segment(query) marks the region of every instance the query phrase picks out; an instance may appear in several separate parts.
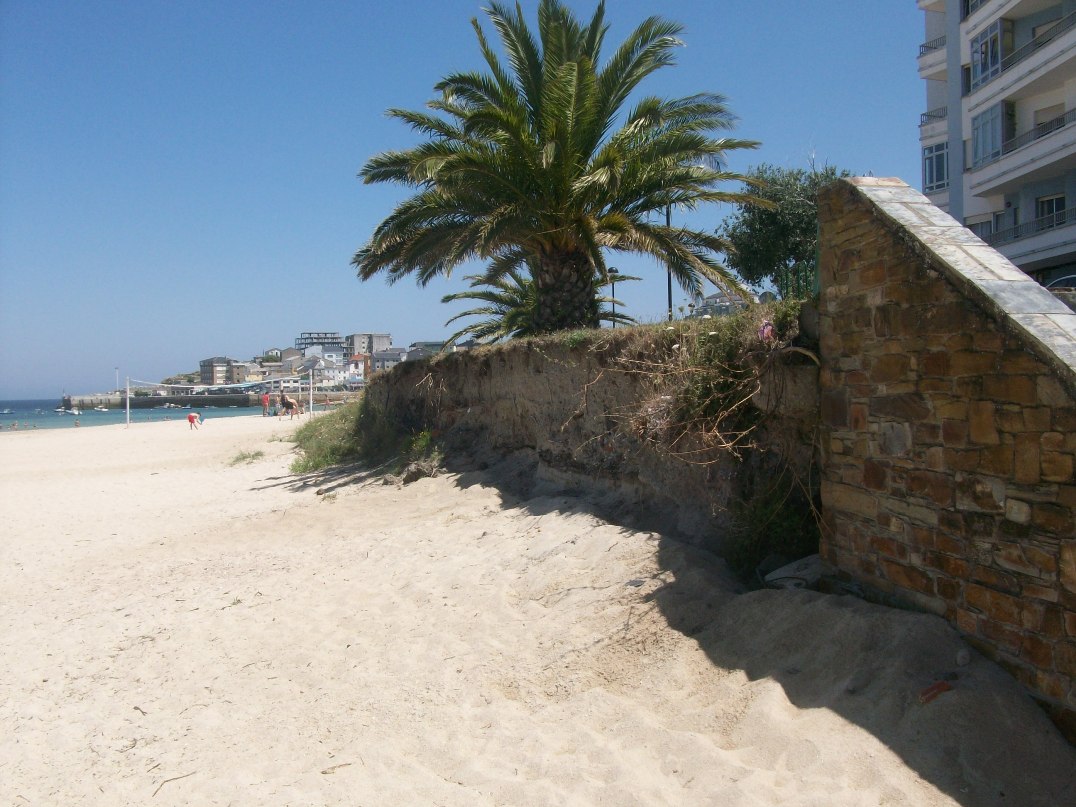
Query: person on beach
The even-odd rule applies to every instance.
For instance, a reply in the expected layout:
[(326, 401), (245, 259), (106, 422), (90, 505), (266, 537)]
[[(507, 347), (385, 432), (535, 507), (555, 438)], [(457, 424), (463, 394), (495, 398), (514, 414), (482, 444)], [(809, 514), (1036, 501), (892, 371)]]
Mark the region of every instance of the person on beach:
[(289, 415), (289, 420), (294, 418), (298, 411), (298, 405), (296, 401), (283, 393), (281, 395), (281, 403), (282, 411)]
[(187, 416), (190, 431), (191, 430), (196, 430), (200, 428), (201, 417), (199, 412), (190, 412)]
[(264, 392), (261, 396), (261, 400), (263, 412), (263, 417), (269, 416), (270, 400), (270, 396), (268, 392)]

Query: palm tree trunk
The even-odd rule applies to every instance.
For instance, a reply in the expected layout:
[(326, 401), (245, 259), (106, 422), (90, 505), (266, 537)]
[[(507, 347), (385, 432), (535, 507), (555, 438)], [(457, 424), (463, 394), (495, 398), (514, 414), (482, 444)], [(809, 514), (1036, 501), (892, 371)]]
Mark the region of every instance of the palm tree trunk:
[(562, 330), (599, 327), (599, 309), (594, 279), (594, 270), (585, 256), (577, 254), (542, 256), (535, 278), (535, 324), (537, 332), (550, 332)]

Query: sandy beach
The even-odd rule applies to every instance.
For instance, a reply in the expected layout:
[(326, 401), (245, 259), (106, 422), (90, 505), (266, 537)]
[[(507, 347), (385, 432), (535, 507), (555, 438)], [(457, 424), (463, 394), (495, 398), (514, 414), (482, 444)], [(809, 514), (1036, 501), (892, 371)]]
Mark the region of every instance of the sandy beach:
[[(718, 562), (658, 533), (632, 531), (597, 517), (586, 500), (549, 492), (519, 501), (491, 484), (508, 470), (422, 479), (404, 487), (377, 479), (291, 476), (290, 422), (253, 417), (210, 420), (197, 433), (176, 422), (11, 434), (0, 440), (0, 644), (0, 803), (7, 805), (729, 805), (1060, 805), (1076, 792), (1076, 753), (1009, 676), (971, 650), (939, 619), (810, 592), (741, 592)], [(943, 681), (934, 700), (921, 695)]]

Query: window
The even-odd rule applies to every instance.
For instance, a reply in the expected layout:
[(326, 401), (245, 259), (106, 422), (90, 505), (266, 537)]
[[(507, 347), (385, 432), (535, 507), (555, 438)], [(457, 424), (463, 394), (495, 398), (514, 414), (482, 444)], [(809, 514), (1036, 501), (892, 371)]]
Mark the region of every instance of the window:
[(1036, 199), (1036, 222), (1038, 229), (1046, 229), (1065, 224), (1065, 196), (1061, 194), (1042, 197)]
[(971, 66), (970, 90), (974, 90), (1002, 73), (1002, 57), (1012, 52), (1012, 21), (1000, 18), (987, 27), (979, 34), (970, 40)]
[(1004, 142), (1012, 137), (1015, 126), (1015, 110), (1012, 102), (1003, 102), (972, 118), (972, 167), (973, 169), (1002, 157)]
[(923, 193), (933, 193), (949, 187), (948, 166), (948, 142), (943, 142), (923, 148)]
[(965, 226), (978, 237), (984, 241), (993, 233), (994, 229), (990, 220), (971, 223), (969, 223)]

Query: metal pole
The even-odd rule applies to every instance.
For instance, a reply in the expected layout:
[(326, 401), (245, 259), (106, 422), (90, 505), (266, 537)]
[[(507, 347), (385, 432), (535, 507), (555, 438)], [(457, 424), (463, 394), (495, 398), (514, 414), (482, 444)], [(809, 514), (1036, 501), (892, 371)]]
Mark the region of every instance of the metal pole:
[(130, 422), (130, 378), (126, 376), (126, 427), (129, 428)]
[[(673, 318), (672, 285), (672, 278), (671, 267), (668, 271), (667, 283), (668, 303), (668, 321), (672, 322)], [(666, 227), (671, 229), (671, 205), (666, 205)]]
[(615, 287), (615, 279), (618, 274), (618, 269), (614, 267), (610, 267), (608, 271), (611, 279), (612, 297), (612, 328), (616, 328), (616, 320), (615, 316), (616, 312)]

